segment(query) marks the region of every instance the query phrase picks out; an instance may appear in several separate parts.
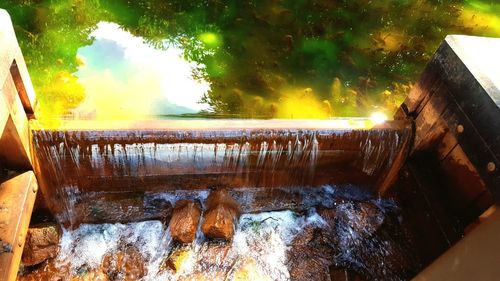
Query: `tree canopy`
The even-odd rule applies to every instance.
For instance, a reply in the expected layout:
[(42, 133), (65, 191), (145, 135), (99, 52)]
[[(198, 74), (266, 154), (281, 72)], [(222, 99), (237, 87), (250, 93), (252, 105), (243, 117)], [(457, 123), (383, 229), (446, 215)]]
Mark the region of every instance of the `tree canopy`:
[(183, 46), (185, 59), (204, 65), (203, 69), (193, 69), (193, 75), (210, 81), (211, 89), (202, 100), (212, 107), (211, 113), (241, 117), (266, 118), (325, 118), (333, 116), (362, 116), (376, 109), (391, 114), (402, 101), (430, 57), (447, 34), (467, 34), (500, 37), (500, 4), (485, 0), (420, 0), (416, 1), (402, 0), (371, 1), (367, 0), (232, 0), (174, 1), (78, 0), (0, 0), (0, 6), (10, 12), (41, 106), (41, 116), (52, 116), (64, 114), (81, 103), (85, 96), (85, 91), (74, 74), (82, 62), (77, 55), (78, 49), (93, 42), (89, 35), (100, 21), (115, 22), (134, 35), (140, 36), (156, 48), (168, 48), (167, 41)]

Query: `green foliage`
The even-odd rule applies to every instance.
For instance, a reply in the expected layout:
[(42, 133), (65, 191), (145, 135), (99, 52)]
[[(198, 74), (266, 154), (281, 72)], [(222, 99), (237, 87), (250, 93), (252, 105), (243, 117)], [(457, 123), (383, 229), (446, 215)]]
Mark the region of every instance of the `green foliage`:
[[(115, 22), (134, 35), (140, 36), (157, 48), (166, 48), (165, 38), (169, 43), (183, 46), (185, 59), (203, 64), (206, 68), (194, 69), (194, 75), (209, 80), (213, 88), (202, 100), (211, 105), (216, 113), (237, 115), (243, 117), (281, 117), (280, 112), (288, 100), (296, 99), (306, 88), (320, 104), (327, 105), (329, 115), (365, 115), (374, 108), (383, 107), (390, 113), (403, 99), (410, 87), (405, 86), (414, 81), (446, 34), (457, 33), (479, 35), (500, 36), (500, 3), (484, 0), (421, 0), (417, 1), (397, 0), (372, 1), (366, 0), (295, 0), (273, 1), (256, 0), (244, 1), (235, 0), (225, 1), (213, 0), (195, 1), (175, 0), (171, 1), (85, 0), (0, 0), (0, 7), (7, 9), (13, 18), (17, 35), (28, 65), (36, 91), (41, 100), (42, 112), (49, 114), (63, 114), (80, 103), (85, 97), (84, 91), (73, 74), (78, 68), (77, 49), (92, 43), (88, 36), (99, 21)], [(332, 82), (336, 79), (341, 83), (341, 91), (332, 96)], [(283, 116), (290, 116), (289, 112), (283, 112)]]

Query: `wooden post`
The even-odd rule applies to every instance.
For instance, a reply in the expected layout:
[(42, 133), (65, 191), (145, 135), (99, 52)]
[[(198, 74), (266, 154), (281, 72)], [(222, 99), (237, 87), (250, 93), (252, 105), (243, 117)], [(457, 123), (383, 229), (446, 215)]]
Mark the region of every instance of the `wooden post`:
[[(463, 208), (471, 208), (474, 204), (484, 202), (479, 198), (487, 192), (495, 196), (497, 203), (500, 199), (500, 65), (500, 39), (468, 36), (450, 35), (444, 41), (433, 58), (426, 67), (420, 79), (402, 106), (406, 112), (406, 116), (414, 118), (416, 125), (416, 135), (412, 154), (416, 155), (420, 153), (432, 151), (439, 160), (446, 177), (452, 182), (453, 189), (449, 191), (455, 204)], [(480, 213), (487, 209), (492, 202), (478, 207)]]
[[(415, 139), (411, 153), (405, 168), (416, 179), (417, 185), (406, 191), (405, 204), (418, 206), (407, 216), (415, 221), (423, 221), (420, 214), (425, 213), (434, 218), (442, 233), (443, 238), (449, 244), (439, 253), (433, 252), (434, 257), (429, 257), (431, 262), (446, 249), (458, 241), (459, 242), (414, 280), (442, 280), (443, 276), (455, 280), (490, 280), (498, 275), (498, 266), (488, 261), (498, 260), (497, 237), (498, 215), (491, 218), (489, 225), (496, 225), (494, 229), (488, 226), (480, 227), (467, 234), (464, 229), (478, 220), (478, 216), (500, 200), (500, 51), (500, 39), (457, 35), (450, 35), (445, 39), (396, 115), (396, 119), (412, 119), (415, 123)], [(431, 244), (441, 239), (437, 234), (436, 237), (426, 237), (422, 244)], [(426, 199), (419, 204), (414, 204), (417, 196)], [(400, 185), (393, 190), (405, 188)]]
[(25, 238), (38, 188), (33, 170), (33, 155), (31, 147), (31, 133), (29, 129), (29, 119), (35, 118), (36, 99), (22, 54), (16, 39), (10, 18), (6, 11), (0, 9), (0, 142), (0, 281), (16, 280)]

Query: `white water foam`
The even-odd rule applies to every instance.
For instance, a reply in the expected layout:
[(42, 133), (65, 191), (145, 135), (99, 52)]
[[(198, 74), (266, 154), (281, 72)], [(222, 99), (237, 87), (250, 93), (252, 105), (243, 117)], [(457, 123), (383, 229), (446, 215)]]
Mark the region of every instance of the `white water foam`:
[(101, 265), (103, 257), (109, 253), (115, 253), (120, 249), (120, 245), (131, 245), (137, 248), (146, 264), (147, 274), (140, 280), (178, 280), (201, 272), (206, 275), (214, 276), (218, 273), (223, 272), (225, 280), (231, 280), (233, 275), (250, 260), (256, 276), (264, 276), (266, 280), (289, 280), (290, 276), (286, 264), (287, 252), (294, 237), (307, 225), (315, 225), (320, 226), (325, 223), (315, 211), (303, 216), (290, 211), (280, 211), (255, 214), (246, 214), (242, 215), (233, 239), (224, 258), (218, 258), (218, 263), (208, 267), (199, 265), (206, 255), (210, 246), (199, 230), (196, 241), (186, 248), (191, 252), (191, 256), (177, 273), (170, 270), (161, 270), (161, 264), (173, 247), (171, 241), (168, 230), (158, 221), (150, 221), (126, 224), (105, 224), (95, 225), (85, 224), (74, 230), (64, 230), (60, 243), (61, 249), (57, 259), (59, 265), (69, 265), (70, 270), (75, 274), (83, 267), (87, 269), (95, 269)]

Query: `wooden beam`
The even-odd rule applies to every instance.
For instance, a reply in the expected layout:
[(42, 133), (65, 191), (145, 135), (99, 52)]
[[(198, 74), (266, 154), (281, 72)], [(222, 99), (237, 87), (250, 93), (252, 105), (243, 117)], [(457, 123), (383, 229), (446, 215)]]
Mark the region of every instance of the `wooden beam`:
[(11, 281), (16, 280), (19, 265), (24, 246), (25, 238), (31, 217), (31, 215), (38, 188), (34, 173), (29, 171), (8, 180), (0, 184), (0, 281)]
[[(332, 128), (331, 122), (321, 121), (281, 120), (239, 121), (227, 120), (179, 122), (163, 121), (128, 124), (121, 128), (115, 126), (91, 130), (92, 126), (76, 123), (73, 130), (68, 124), (59, 130), (33, 130), (33, 139), (40, 165), (35, 165), (42, 192), (47, 200), (47, 204), (63, 223), (74, 223), (64, 219), (68, 210), (89, 203), (83, 194), (97, 192), (101, 194), (123, 192), (171, 192), (177, 190), (207, 189), (219, 186), (234, 188), (258, 187), (268, 190), (275, 188), (316, 187), (328, 184), (357, 184), (377, 191), (378, 186), (386, 186), (394, 179), (398, 169), (405, 159), (412, 134), (410, 123), (405, 121), (388, 122), (381, 128), (360, 129)], [(76, 206), (63, 206), (60, 202), (68, 202), (71, 190), (78, 190)], [(72, 220), (86, 222), (86, 217), (77, 217), (73, 213)], [(377, 185), (378, 178), (386, 180)]]
[(0, 79), (0, 83), (4, 83), (9, 75), (13, 76), (14, 83), (26, 113), (30, 118), (34, 118), (34, 114), (37, 103), (35, 92), (20, 48), (17, 41), (12, 22), (8, 13), (4, 10), (0, 8), (0, 46), (2, 46), (0, 53)]
[(452, 35), (447, 37), (425, 69), (420, 79), (401, 108), (406, 108), (406, 116), (402, 116), (401, 112), (396, 116), (403, 119), (407, 116), (415, 119), (416, 125), (416, 139), (413, 153), (418, 153), (425, 150), (436, 150), (440, 158), (444, 159), (457, 145), (462, 149), (481, 179), (500, 202), (500, 78), (499, 73), (500, 57), (498, 50), (500, 46), (500, 39), (469, 36)]

